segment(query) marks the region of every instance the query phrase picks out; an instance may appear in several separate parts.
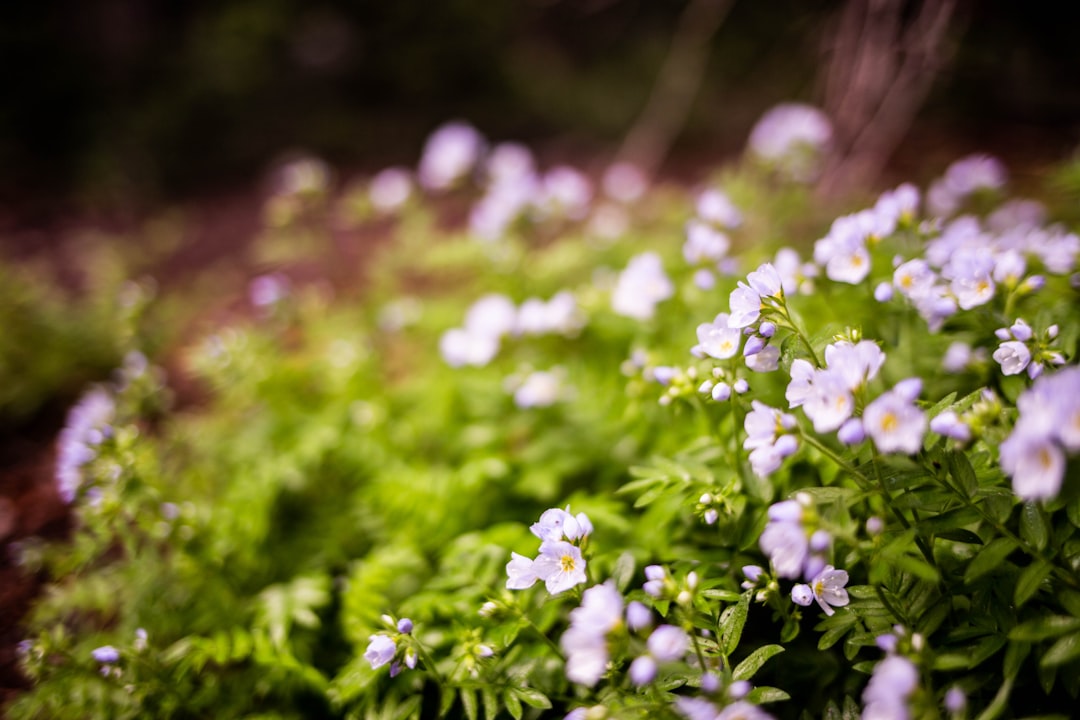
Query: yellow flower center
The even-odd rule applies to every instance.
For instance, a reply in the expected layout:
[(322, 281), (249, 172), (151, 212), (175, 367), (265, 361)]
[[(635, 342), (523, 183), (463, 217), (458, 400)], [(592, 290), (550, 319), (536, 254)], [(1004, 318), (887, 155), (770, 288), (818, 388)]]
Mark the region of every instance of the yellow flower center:
[(886, 412), (881, 421), (881, 429), (887, 432), (892, 432), (898, 427), (898, 420), (895, 414), (891, 412)]
[(575, 559), (570, 555), (563, 555), (560, 560), (561, 567), (562, 571), (566, 573), (571, 572), (575, 569)]

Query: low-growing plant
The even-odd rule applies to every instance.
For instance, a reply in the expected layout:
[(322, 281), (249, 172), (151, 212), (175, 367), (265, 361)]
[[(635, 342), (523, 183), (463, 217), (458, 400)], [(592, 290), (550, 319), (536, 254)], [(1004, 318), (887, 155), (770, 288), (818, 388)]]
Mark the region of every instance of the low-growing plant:
[[(960, 160), (924, 193), (906, 184), (797, 244), (777, 248), (771, 202), (805, 198), (778, 167), (751, 160), (690, 199), (670, 191), (648, 193), (629, 167), (609, 173), (601, 201), (583, 176), (538, 174), (524, 148), (501, 146), (488, 154), (486, 190), (469, 232), (440, 231), (406, 172), (368, 201), (346, 196), (351, 222), (375, 220), (395, 235), (368, 263), (372, 286), (363, 304), (334, 303), (320, 286), (292, 286), (279, 275), (258, 280), (253, 321), (222, 328), (189, 351), (186, 364), (214, 392), (210, 403), (149, 430), (137, 410), (158, 388), (133, 367), (117, 384), (92, 390), (72, 413), (59, 450), (78, 527), (70, 545), (24, 548), (23, 562), (43, 562), (57, 580), (33, 613), (21, 658), (35, 687), (7, 708), (11, 717), (480, 718), (513, 717), (862, 718), (1069, 716), (1080, 691), (1080, 396), (1077, 238), (1030, 201), (1004, 200), (1005, 170), (989, 157)], [(467, 175), (484, 144), (458, 124), (428, 143), (419, 187), (441, 193)], [(323, 183), (276, 205), (273, 247), (282, 249), (291, 221), (304, 222), (306, 243), (320, 243), (317, 221), (280, 208), (334, 208)]]

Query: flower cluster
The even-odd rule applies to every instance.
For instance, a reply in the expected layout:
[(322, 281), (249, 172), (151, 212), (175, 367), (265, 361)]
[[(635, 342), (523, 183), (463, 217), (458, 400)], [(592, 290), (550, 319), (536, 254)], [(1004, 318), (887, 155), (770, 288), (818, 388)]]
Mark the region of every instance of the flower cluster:
[(623, 623), (623, 599), (611, 580), (585, 590), (579, 607), (570, 612), (570, 625), (560, 639), (560, 645), (566, 656), (566, 676), (573, 682), (591, 687), (595, 685), (607, 670), (609, 661), (608, 634)]
[(487, 365), (497, 355), (503, 338), (510, 336), (532, 336), (546, 334), (572, 335), (581, 329), (582, 319), (573, 293), (563, 291), (546, 300), (539, 298), (528, 298), (518, 308), (508, 296), (496, 293), (485, 295), (473, 303), (467, 311), (462, 327), (447, 330), (440, 339), (440, 351), (445, 361), (453, 367)]
[(64, 427), (59, 436), (55, 477), (60, 497), (67, 503), (73, 502), (83, 482), (83, 468), (98, 456), (98, 446), (112, 433), (112, 424), (116, 411), (115, 402), (111, 393), (103, 387), (95, 387), (85, 393), (69, 411)]
[(1020, 415), (1010, 435), (1000, 446), (1001, 467), (1012, 479), (1014, 491), (1024, 500), (1053, 499), (1059, 494), (1065, 474), (1066, 454), (1080, 450), (1080, 368), (1072, 366), (1056, 373), (1040, 376), (1030, 389), (1021, 394), (1017, 401)]
[(1001, 342), (992, 357), (1001, 367), (1003, 375), (1015, 375), (1026, 371), (1030, 379), (1034, 379), (1041, 375), (1046, 365), (1059, 366), (1065, 363), (1064, 355), (1049, 345), (1058, 337), (1058, 325), (1052, 325), (1043, 333), (1042, 337), (1038, 337), (1029, 325), (1022, 318), (1016, 320), (1011, 327), (997, 329), (994, 334)]
[(405, 637), (411, 635), (413, 630), (413, 622), (408, 618), (402, 618), (395, 623), (388, 616), (384, 616), (383, 620), (396, 629), (396, 633), (378, 633), (370, 636), (368, 646), (364, 654), (364, 658), (374, 670), (390, 663), (390, 674), (392, 678), (400, 672), (402, 663), (409, 669), (415, 669), (418, 659), (417, 650), (403, 642)]
[(512, 553), (512, 560), (505, 566), (508, 577), (506, 584), (507, 589), (526, 589), (542, 579), (549, 593), (554, 595), (586, 582), (586, 562), (580, 549), (594, 528), (585, 513), (571, 514), (568, 509), (551, 508), (542, 514), (539, 520), (530, 527), (530, 531), (541, 540), (538, 557), (530, 559), (517, 553)]
[(612, 293), (611, 301), (612, 309), (619, 315), (643, 321), (651, 319), (655, 313), (656, 306), (673, 295), (675, 290), (674, 285), (665, 273), (660, 256), (652, 252), (646, 252), (632, 258), (625, 269), (620, 273)]

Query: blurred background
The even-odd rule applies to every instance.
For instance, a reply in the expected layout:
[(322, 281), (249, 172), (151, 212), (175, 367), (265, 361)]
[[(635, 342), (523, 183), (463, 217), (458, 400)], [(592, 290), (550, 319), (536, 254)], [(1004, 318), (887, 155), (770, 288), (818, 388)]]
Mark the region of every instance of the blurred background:
[[(45, 223), (64, 213), (112, 213), (205, 197), (256, 183), (272, 161), (301, 151), (323, 157), (338, 170), (370, 172), (390, 163), (414, 164), (425, 136), (446, 119), (467, 119), (491, 139), (521, 139), (549, 158), (602, 166), (619, 153), (642, 156), (659, 174), (690, 179), (741, 150), (753, 121), (778, 101), (801, 100), (822, 106), (837, 122), (842, 155), (873, 155), (869, 168), (841, 169), (838, 188), (890, 173), (917, 181), (968, 151), (999, 154), (1016, 173), (1062, 159), (1080, 142), (1080, 70), (1073, 13), (1069, 3), (827, 0), (442, 0), (438, 2), (341, 0), (54, 0), (4, 3), (0, 13), (0, 76), (5, 93), (0, 118), (0, 231)], [(857, 137), (864, 128), (882, 125), (875, 138)]]

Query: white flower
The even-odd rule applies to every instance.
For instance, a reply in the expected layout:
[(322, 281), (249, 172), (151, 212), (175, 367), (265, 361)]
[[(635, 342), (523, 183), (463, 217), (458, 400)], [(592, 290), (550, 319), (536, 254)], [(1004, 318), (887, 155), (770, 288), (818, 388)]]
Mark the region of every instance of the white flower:
[(998, 348), (993, 354), (993, 359), (1000, 364), (1004, 375), (1015, 375), (1021, 373), (1029, 364), (1031, 360), (1031, 352), (1026, 344), (1016, 340), (1000, 343)]
[(690, 644), (690, 638), (682, 628), (670, 625), (659, 625), (650, 635), (647, 641), (647, 646), (650, 654), (658, 661), (665, 662), (678, 660), (685, 656)]
[(513, 392), (514, 402), (518, 408), (548, 407), (555, 404), (561, 397), (563, 393), (563, 374), (557, 369), (550, 371), (538, 371), (530, 373), (519, 386)]
[(690, 351), (697, 357), (707, 356), (719, 360), (728, 359), (735, 356), (739, 349), (742, 333), (739, 328), (728, 326), (728, 317), (727, 313), (720, 313), (713, 322), (700, 324), (697, 329), (698, 344)]
[(748, 142), (750, 152), (778, 168), (785, 175), (798, 182), (812, 181), (817, 175), (820, 156), (831, 142), (833, 130), (829, 119), (821, 110), (808, 105), (796, 103), (785, 103), (776, 106), (765, 113), (752, 129)]
[(517, 553), (512, 553), (512, 559), (506, 566), (506, 570), (508, 577), (506, 584), (507, 589), (526, 589), (532, 586), (538, 579), (533, 566), (534, 561)]
[(733, 229), (741, 225), (742, 221), (742, 214), (731, 201), (727, 194), (719, 190), (711, 188), (703, 191), (698, 195), (695, 205), (697, 215), (703, 220), (718, 226)]
[(408, 170), (400, 167), (389, 167), (378, 172), (371, 180), (369, 190), (369, 198), (373, 207), (380, 213), (390, 213), (399, 209), (408, 201), (413, 189), (412, 179)]
[(748, 368), (756, 372), (763, 373), (776, 371), (779, 366), (780, 349), (776, 346), (769, 345), (763, 348), (760, 352), (745, 358), (745, 362)]
[(861, 716), (863, 720), (908, 720), (910, 713), (906, 701), (918, 686), (918, 672), (911, 660), (899, 655), (890, 655), (877, 664), (863, 694), (864, 709)]
[(586, 563), (579, 548), (565, 541), (544, 541), (540, 547), (540, 554), (534, 561), (532, 567), (537, 577), (545, 582), (548, 592), (554, 595), (586, 581), (585, 569)]
[(612, 308), (617, 314), (644, 321), (653, 318), (658, 303), (671, 297), (674, 293), (674, 286), (664, 272), (659, 255), (649, 252), (633, 257), (624, 271), (620, 274), (612, 295)]
[(570, 626), (560, 639), (560, 645), (567, 658), (566, 665), (566, 675), (571, 681), (591, 687), (595, 685), (606, 671), (608, 662), (607, 634), (622, 622), (623, 600), (612, 581), (588, 589), (583, 593), (581, 605), (570, 613)]
[(923, 436), (927, 425), (926, 415), (914, 403), (899, 386), (882, 395), (866, 406), (863, 415), (863, 424), (867, 433), (873, 440), (878, 449), (883, 452), (902, 452), (908, 454), (915, 454), (921, 449)]
[(760, 318), (761, 306), (761, 295), (751, 287), (740, 281), (736, 289), (732, 291), (729, 297), (730, 312), (729, 325), (735, 328), (744, 328), (752, 325)]
[(726, 255), (730, 246), (730, 241), (726, 234), (698, 220), (690, 220), (686, 226), (686, 234), (687, 238), (683, 246), (683, 255), (687, 262), (693, 265), (719, 261)]
[(844, 588), (848, 581), (848, 572), (841, 570), (836, 570), (832, 565), (827, 565), (821, 573), (817, 575), (811, 583), (814, 598), (825, 613), (830, 616), (834, 614), (833, 607), (846, 606), (849, 602), (848, 592)]
[(426, 141), (418, 170), (418, 177), (421, 185), (427, 189), (437, 191), (446, 189), (470, 173), (478, 162), (484, 145), (484, 139), (472, 126), (461, 122), (452, 122), (439, 127)]

